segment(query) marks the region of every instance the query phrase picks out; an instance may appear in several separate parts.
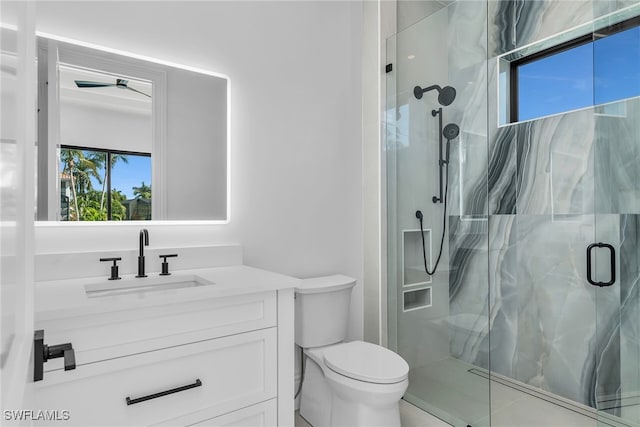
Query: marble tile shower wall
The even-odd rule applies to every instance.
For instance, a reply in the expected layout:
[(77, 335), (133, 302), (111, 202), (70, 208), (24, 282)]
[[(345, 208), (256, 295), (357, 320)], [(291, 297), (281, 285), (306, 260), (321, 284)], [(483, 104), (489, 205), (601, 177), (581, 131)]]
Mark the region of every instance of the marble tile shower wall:
[[(640, 355), (639, 304), (640, 172), (637, 166), (640, 143), (640, 99), (624, 101), (624, 114), (610, 115), (601, 106), (498, 128), (497, 124), (496, 57), (506, 52), (553, 35), (633, 3), (628, 1), (537, 1), (488, 1), (488, 22), (464, 23), (479, 38), (488, 30), (488, 62), (477, 81), (487, 74), (488, 91), (469, 98), (457, 118), (461, 124), (460, 148), (452, 154), (452, 211), (449, 218), (449, 255), (450, 323), (458, 322), (479, 333), (462, 333), (459, 328), (449, 328), (450, 350), (454, 357), (586, 405), (604, 407), (598, 401), (624, 390), (639, 390), (637, 361)], [(604, 293), (587, 284), (585, 251), (587, 244), (604, 239), (618, 249), (619, 280)], [(489, 120), (488, 130), (471, 132), (465, 124)], [(454, 46), (450, 52), (450, 64), (470, 56)], [(470, 67), (457, 67), (459, 73), (452, 73), (452, 80), (467, 81)]]

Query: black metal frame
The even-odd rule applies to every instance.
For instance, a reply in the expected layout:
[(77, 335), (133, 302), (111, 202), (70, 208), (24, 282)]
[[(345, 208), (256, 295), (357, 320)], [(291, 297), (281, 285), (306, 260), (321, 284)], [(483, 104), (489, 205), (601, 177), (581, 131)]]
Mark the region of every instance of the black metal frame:
[(519, 71), (521, 66), (558, 54), (562, 52), (576, 48), (592, 42), (593, 38), (592, 33), (587, 35), (571, 40), (561, 44), (525, 57), (515, 60), (510, 63), (509, 78), (509, 122), (514, 123), (519, 121)]
[(558, 54), (564, 51), (570, 50), (593, 42), (599, 39), (636, 27), (640, 26), (640, 16), (637, 16), (611, 25), (560, 44), (510, 62), (509, 67), (509, 123), (514, 123), (519, 121), (518, 100), (519, 102), (519, 80), (518, 76), (520, 67), (527, 64)]

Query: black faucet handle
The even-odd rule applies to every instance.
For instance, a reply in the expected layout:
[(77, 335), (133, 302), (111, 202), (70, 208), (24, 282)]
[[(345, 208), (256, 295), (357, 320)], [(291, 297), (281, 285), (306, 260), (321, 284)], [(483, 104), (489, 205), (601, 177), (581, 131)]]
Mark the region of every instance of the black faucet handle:
[(172, 273), (169, 273), (168, 266), (167, 258), (173, 257), (177, 257), (179, 255), (177, 254), (167, 254), (165, 255), (159, 255), (159, 258), (163, 258), (162, 267), (161, 265), (162, 269), (160, 275), (164, 276), (165, 275), (169, 275)]
[(111, 267), (111, 275), (108, 280), (118, 280), (122, 278), (119, 275), (117, 261), (119, 261), (123, 258), (119, 257), (110, 257), (108, 258), (100, 258), (100, 261), (103, 262), (108, 261), (106, 262), (111, 261), (114, 263)]

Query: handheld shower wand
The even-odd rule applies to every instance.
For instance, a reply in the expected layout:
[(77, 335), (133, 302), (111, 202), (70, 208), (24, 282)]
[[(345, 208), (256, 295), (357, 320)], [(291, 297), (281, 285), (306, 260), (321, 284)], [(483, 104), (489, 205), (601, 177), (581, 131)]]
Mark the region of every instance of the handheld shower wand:
[(443, 227), (440, 244), (439, 252), (435, 263), (432, 270), (430, 271), (427, 265), (423, 223), (423, 213), (419, 210), (416, 211), (415, 216), (419, 220), (422, 243), (424, 265), (425, 271), (428, 275), (432, 275), (435, 273), (441, 258), (446, 234), (447, 203), (448, 189), (448, 168), (450, 153), (450, 146), (451, 140), (457, 138), (459, 134), (459, 126), (453, 123), (450, 123), (444, 127), (444, 131), (440, 133), (440, 137), (444, 136), (447, 141), (445, 155), (444, 159), (440, 160), (441, 170), (440, 168), (441, 186), (442, 184), (442, 168), (446, 167), (444, 183), (444, 195), (442, 195), (442, 186), (440, 199), (436, 200), (435, 195), (433, 198), (434, 203), (440, 201), (444, 203), (442, 226)]
[[(453, 123), (449, 123), (443, 128), (442, 107), (432, 110), (432, 117), (438, 116), (438, 146), (439, 158), (438, 162), (439, 168), (439, 196), (432, 196), (433, 203), (444, 203), (442, 227), (442, 232), (439, 251), (437, 258), (432, 270), (430, 271), (427, 265), (423, 223), (423, 213), (419, 210), (416, 211), (415, 216), (419, 220), (421, 235), (425, 273), (431, 276), (435, 273), (441, 259), (446, 233), (448, 182), (448, 166), (450, 159), (450, 150), (451, 140), (457, 138), (460, 131), (459, 126)], [(413, 93), (416, 99), (422, 99), (424, 93), (433, 90), (438, 90), (438, 101), (441, 106), (448, 106), (455, 100), (456, 94), (456, 89), (450, 86), (441, 87), (438, 85), (433, 85), (423, 88), (415, 85)], [(443, 138), (446, 139), (446, 145), (443, 152)], [(444, 184), (444, 195), (443, 192), (443, 182)], [(446, 167), (446, 171), (442, 170)]]
[(450, 123), (444, 127), (442, 134), (447, 141), (446, 144), (445, 158), (444, 163), (447, 164), (449, 163), (450, 153), (450, 144), (452, 140), (458, 137), (460, 131), (459, 126), (453, 123)]

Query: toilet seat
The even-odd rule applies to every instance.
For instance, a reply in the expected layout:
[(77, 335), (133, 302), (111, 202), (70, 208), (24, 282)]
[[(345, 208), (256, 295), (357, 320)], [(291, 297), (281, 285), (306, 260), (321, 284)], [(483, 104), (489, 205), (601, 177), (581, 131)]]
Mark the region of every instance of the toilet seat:
[(395, 353), (381, 346), (361, 341), (354, 341), (329, 347), (324, 350), (323, 359), (325, 365), (331, 370), (340, 375), (359, 381), (377, 384), (390, 384), (402, 382), (408, 378), (409, 367), (405, 360)]

